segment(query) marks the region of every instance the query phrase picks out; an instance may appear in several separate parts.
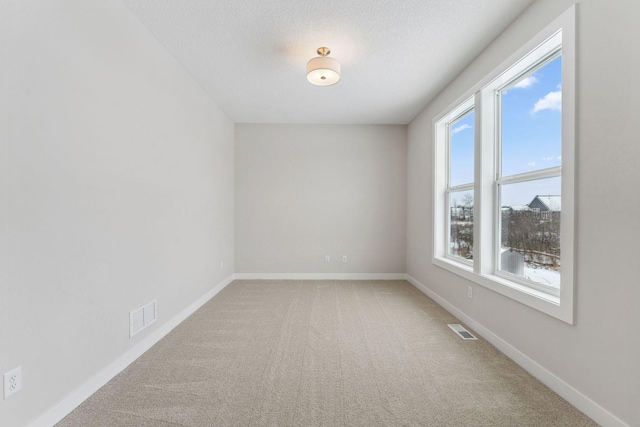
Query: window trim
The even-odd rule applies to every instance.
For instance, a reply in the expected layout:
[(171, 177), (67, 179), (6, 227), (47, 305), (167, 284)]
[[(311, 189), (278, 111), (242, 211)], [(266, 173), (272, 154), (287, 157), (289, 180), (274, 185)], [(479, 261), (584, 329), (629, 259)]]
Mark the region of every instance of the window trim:
[[(526, 305), (570, 324), (575, 324), (575, 253), (576, 243), (575, 228), (576, 224), (575, 203), (575, 138), (576, 110), (575, 105), (576, 65), (576, 51), (575, 4), (511, 55), (483, 79), (467, 91), (443, 113), (434, 118), (433, 171), (433, 242), (432, 263), (469, 280)], [(542, 47), (554, 45), (561, 33), (562, 63), (562, 164), (561, 169), (562, 219), (561, 236), (562, 258), (561, 285), (559, 295), (553, 295), (523, 284), (504, 275), (497, 274), (497, 232), (500, 220), (496, 206), (499, 197), (497, 193), (499, 176), (495, 168), (498, 163), (495, 139), (498, 128), (498, 118), (494, 116), (496, 100), (495, 88), (503, 88), (516, 78), (557, 53)], [(448, 256), (446, 246), (448, 237), (445, 199), (448, 194), (448, 146), (443, 147), (442, 141), (446, 140), (446, 125), (473, 106), (475, 111), (474, 263), (470, 265)], [(529, 178), (539, 179), (545, 176), (557, 176), (557, 167), (533, 172)], [(518, 182), (528, 176), (524, 173), (502, 179), (499, 183)]]

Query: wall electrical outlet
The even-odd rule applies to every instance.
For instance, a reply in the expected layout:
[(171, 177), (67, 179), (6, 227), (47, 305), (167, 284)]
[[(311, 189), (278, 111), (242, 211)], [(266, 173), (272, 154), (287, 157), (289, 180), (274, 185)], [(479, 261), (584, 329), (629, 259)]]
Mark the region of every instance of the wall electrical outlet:
[(327, 255), (325, 257), (325, 262), (329, 263), (330, 261), (330, 257), (331, 256)]
[(471, 299), (473, 298), (473, 290), (472, 286), (468, 286), (468, 298)]
[(4, 374), (4, 399), (6, 399), (15, 393), (22, 389), (22, 375), (21, 366), (20, 366)]
[(224, 261), (221, 261), (220, 264), (220, 269), (221, 271), (224, 270)]
[(342, 261), (343, 263), (347, 263), (347, 255), (343, 255), (342, 257)]

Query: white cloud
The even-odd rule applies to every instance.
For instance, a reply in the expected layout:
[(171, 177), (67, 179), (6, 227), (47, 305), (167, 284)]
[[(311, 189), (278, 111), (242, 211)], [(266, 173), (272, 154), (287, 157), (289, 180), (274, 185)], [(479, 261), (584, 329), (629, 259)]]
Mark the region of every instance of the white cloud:
[(550, 156), (548, 157), (543, 157), (544, 162), (545, 161), (549, 161), (554, 159), (554, 156)]
[(536, 166), (536, 162), (529, 162), (528, 161), (527, 166), (532, 167)]
[(560, 89), (559, 91), (549, 92), (545, 97), (538, 100), (535, 104), (531, 112), (533, 114), (543, 110), (561, 111), (562, 97), (562, 92)]
[(464, 124), (460, 126), (452, 129), (452, 134), (456, 134), (467, 129), (470, 129), (474, 127), (468, 124)]
[(513, 88), (520, 88), (522, 89), (527, 88), (539, 82), (537, 78), (533, 75), (530, 75), (525, 78), (513, 86)]

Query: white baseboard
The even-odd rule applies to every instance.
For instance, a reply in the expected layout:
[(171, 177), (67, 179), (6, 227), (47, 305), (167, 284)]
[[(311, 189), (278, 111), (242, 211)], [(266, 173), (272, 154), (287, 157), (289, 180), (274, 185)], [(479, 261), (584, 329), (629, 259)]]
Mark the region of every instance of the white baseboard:
[(235, 273), (235, 280), (405, 280), (406, 276), (404, 273)]
[(94, 393), (122, 371), (188, 317), (192, 314), (235, 279), (235, 275), (230, 275), (197, 300), (149, 335), (113, 362), (104, 368), (82, 385), (44, 414), (31, 423), (28, 427), (49, 427), (56, 424)]
[(482, 325), (408, 274), (404, 276), (406, 280), (465, 324), (528, 372), (578, 409), (599, 424), (606, 427), (630, 427), (626, 423), (552, 373)]

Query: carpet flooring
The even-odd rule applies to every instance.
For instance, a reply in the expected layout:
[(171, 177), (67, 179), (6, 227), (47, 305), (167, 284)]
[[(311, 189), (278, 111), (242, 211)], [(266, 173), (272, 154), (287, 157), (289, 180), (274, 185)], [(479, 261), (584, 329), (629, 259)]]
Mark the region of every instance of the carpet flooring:
[(446, 324), (460, 322), (405, 281), (249, 281), (233, 282), (60, 422), (58, 426), (481, 426), (591, 426), (596, 424), (509, 359), (484, 340), (461, 340)]

